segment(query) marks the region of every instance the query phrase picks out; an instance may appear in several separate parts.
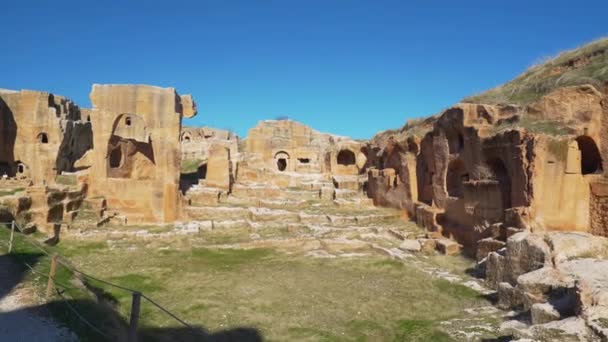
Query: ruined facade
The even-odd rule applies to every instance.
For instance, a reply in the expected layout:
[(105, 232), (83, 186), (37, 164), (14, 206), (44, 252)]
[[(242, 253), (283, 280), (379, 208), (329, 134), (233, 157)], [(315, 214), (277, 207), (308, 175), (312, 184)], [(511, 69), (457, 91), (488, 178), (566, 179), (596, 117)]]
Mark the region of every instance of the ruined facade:
[(181, 199), (179, 189), (179, 174), (181, 157), (179, 140), (182, 116), (191, 117), (197, 113), (189, 97), (180, 97), (173, 88), (164, 88), (149, 86), (123, 85), (94, 85), (90, 95), (93, 106), (90, 112), (91, 121), (94, 128), (94, 142), (95, 148), (88, 152), (83, 164), (90, 163), (90, 170), (81, 176), (83, 182), (89, 184), (90, 197), (103, 196), (107, 201), (108, 207), (118, 211), (131, 223), (140, 222), (172, 222), (178, 218), (181, 206)]
[[(198, 184), (215, 188), (219, 188), (225, 191), (229, 191), (230, 187), (234, 180), (237, 163), (239, 138), (230, 131), (207, 127), (184, 127), (180, 137), (182, 166), (181, 186), (184, 191), (192, 185)], [(183, 168), (187, 165), (191, 165), (192, 169), (187, 171)]]
[(474, 104), (459, 104), (447, 110), (437, 117), (428, 132), (421, 137), (411, 136), (404, 141), (390, 140), (369, 148), (380, 151), (369, 174), (369, 194), (377, 204), (406, 209), (412, 218), (427, 229), (455, 238), (466, 246), (474, 247), (492, 225), (499, 225), (503, 230), (510, 227), (531, 229), (535, 231), (575, 230), (607, 235), (598, 222), (607, 214), (602, 210), (605, 197), (601, 182), (606, 165), (606, 131), (601, 129), (608, 119), (608, 113), (602, 105), (604, 95), (591, 86), (579, 86), (559, 89), (525, 108)]
[(24, 90), (22, 91), (0, 91), (0, 176), (14, 177), (31, 181), (36, 184), (50, 183), (54, 182), (55, 176), (64, 171), (74, 171), (74, 162), (92, 147), (92, 131), (90, 122), (83, 118), (80, 109), (68, 99), (45, 92)]
[(268, 172), (273, 173), (299, 173), (341, 175), (357, 176), (362, 169), (359, 165), (365, 164), (365, 156), (360, 153), (361, 144), (351, 139), (347, 138), (318, 132), (300, 123), (289, 120), (270, 120), (260, 122), (257, 127), (252, 128), (244, 142), (244, 164), (238, 168), (245, 179), (255, 180)]
[(66, 98), (45, 92), (25, 90), (19, 91), (1, 90), (0, 98), (0, 191), (16, 192), (14, 196), (3, 198), (0, 205), (6, 219), (17, 219), (23, 222), (35, 222), (43, 231), (52, 232), (54, 225), (70, 221), (75, 215), (86, 193), (86, 187), (67, 189), (62, 184), (62, 174), (78, 171), (74, 164), (93, 146), (92, 128), (91, 124), (78, 107)]

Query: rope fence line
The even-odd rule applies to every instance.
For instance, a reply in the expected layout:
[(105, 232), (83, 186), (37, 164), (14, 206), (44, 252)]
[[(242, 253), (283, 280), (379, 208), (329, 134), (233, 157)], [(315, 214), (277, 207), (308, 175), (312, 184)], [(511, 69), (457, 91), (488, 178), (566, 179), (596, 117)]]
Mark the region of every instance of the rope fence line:
[[(47, 302), (50, 298), (52, 290), (57, 294), (62, 301), (77, 318), (84, 324), (105, 338), (110, 339), (110, 337), (89, 321), (71, 305), (64, 295), (70, 287), (54, 279), (58, 264), (62, 266), (73, 273), (75, 275), (79, 275), (81, 280), (84, 278), (91, 280), (128, 292), (132, 294), (131, 312), (129, 321), (128, 342), (137, 342), (137, 332), (138, 324), (140, 317), (140, 303), (141, 297), (182, 325), (203, 336), (203, 332), (199, 329), (189, 324), (149, 297), (139, 291), (103, 280), (88, 274), (77, 269), (64, 260), (58, 254), (50, 253), (41, 246), (39, 242), (32, 239), (24, 234), (15, 221), (10, 222), (0, 222), (0, 225), (11, 225), (11, 231), (9, 243), (0, 240), (0, 244), (8, 247), (8, 254), (11, 254), (13, 247), (14, 233), (16, 229), (23, 238), (20, 240), (26, 242), (51, 258), (51, 265), (49, 275), (37, 270), (25, 260), (18, 260), (34, 273), (43, 277), (48, 280), (47, 293)], [(61, 292), (59, 288), (63, 288)]]

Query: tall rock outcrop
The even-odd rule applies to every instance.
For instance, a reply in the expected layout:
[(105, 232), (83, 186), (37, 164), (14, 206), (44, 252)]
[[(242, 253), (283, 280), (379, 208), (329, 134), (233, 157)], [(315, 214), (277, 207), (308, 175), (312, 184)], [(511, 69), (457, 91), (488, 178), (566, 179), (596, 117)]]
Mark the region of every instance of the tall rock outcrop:
[(184, 113), (192, 117), (196, 107), (189, 96), (184, 102), (174, 89), (140, 85), (96, 85), (92, 89), (90, 96), (93, 106), (90, 116), (94, 129), (94, 147), (87, 159), (91, 162), (91, 169), (87, 179), (92, 197), (98, 195), (106, 198), (109, 208), (117, 210), (126, 216), (129, 223), (142, 222), (171, 222), (179, 218), (181, 207), (181, 196), (179, 190), (180, 161), (181, 157), (179, 137), (181, 130), (181, 123)]

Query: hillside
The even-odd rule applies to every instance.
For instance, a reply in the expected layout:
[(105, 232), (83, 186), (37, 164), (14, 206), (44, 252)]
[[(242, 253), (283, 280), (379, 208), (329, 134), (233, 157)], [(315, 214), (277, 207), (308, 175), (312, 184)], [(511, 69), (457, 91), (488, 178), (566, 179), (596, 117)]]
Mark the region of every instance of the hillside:
[(574, 50), (566, 51), (543, 63), (532, 67), (513, 80), (482, 93), (465, 98), (462, 102), (493, 104), (512, 104), (525, 105), (556, 89), (561, 87), (585, 84), (591, 84), (600, 90), (608, 80), (608, 38), (602, 38)]
[[(599, 90), (603, 89), (608, 81), (608, 38), (602, 38), (578, 48), (564, 52), (542, 63), (532, 67), (511, 81), (482, 93), (464, 98), (461, 102), (468, 103), (527, 105), (537, 100), (541, 97), (556, 89), (564, 87), (585, 84), (591, 84)], [(409, 136), (423, 137), (430, 130), (438, 115), (434, 115), (426, 118), (409, 120), (405, 125), (398, 129), (384, 131), (377, 134), (371, 139), (373, 143), (382, 145), (391, 135), (398, 141), (404, 141)]]

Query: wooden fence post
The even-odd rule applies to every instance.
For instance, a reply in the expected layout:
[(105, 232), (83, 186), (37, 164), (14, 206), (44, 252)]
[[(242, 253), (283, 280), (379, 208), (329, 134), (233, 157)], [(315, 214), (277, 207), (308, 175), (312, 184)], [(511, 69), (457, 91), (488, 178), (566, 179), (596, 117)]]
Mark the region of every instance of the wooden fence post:
[(131, 310), (129, 327), (128, 336), (128, 342), (137, 342), (137, 330), (140, 312), (141, 292), (133, 292), (132, 297), (132, 303)]
[(10, 237), (8, 250), (8, 254), (10, 254), (12, 250), (13, 241), (14, 235), (15, 225), (15, 221), (12, 221), (11, 224), (11, 232)]
[(57, 268), (57, 263), (58, 257), (57, 255), (53, 255), (51, 260), (51, 264), (49, 273), (49, 277), (47, 285), (46, 296), (47, 301), (51, 297), (54, 287), (54, 280)]

